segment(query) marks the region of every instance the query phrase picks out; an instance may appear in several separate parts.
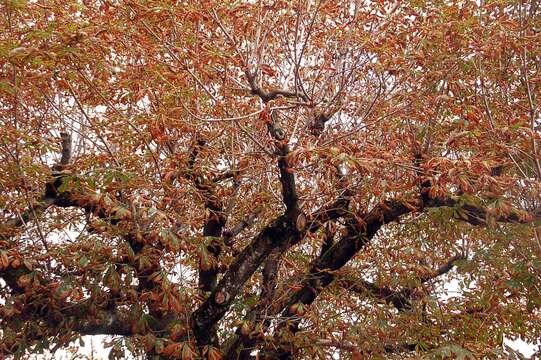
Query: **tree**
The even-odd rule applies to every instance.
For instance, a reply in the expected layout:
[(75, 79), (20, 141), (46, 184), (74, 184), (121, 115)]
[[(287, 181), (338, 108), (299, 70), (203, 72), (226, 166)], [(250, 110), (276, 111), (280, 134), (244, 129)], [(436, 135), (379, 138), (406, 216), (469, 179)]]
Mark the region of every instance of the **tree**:
[(330, 358), (334, 356), (361, 358), (421, 356), (501, 357), (503, 336), (534, 342), (541, 331), (541, 209), (540, 120), (538, 108), (541, 94), (540, 16), (538, 1), (182, 1), (35, 1), (9, 0), (2, 3), (0, 106), (2, 123), (0, 151), (0, 356), (18, 356), (66, 346), (83, 335), (111, 335), (111, 358), (121, 358), (126, 350), (154, 359)]

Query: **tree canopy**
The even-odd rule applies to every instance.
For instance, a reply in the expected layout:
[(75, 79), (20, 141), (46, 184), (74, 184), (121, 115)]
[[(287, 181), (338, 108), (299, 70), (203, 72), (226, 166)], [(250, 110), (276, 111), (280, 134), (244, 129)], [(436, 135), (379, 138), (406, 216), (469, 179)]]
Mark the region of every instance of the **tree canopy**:
[(503, 357), (503, 337), (536, 342), (541, 331), (541, 115), (541, 9), (536, 0), (340, 1), (306, 0), (211, 1), (121, 0), (5, 0), (0, 7), (0, 357), (59, 350), (84, 335), (110, 335), (110, 358), (123, 358), (128, 352), (151, 359), (260, 359), (454, 357)]

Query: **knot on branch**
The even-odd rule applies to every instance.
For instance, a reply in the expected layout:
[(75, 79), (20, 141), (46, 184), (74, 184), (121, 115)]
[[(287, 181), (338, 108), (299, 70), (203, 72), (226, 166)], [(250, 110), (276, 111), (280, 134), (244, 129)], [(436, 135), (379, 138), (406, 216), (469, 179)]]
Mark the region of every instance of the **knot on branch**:
[(320, 113), (315, 116), (315, 117), (311, 124), (311, 131), (312, 135), (316, 136), (320, 136), (323, 131), (324, 131), (326, 122), (330, 120), (331, 116), (329, 114), (325, 113)]
[(306, 215), (302, 212), (300, 212), (296, 218), (296, 223), (295, 221), (296, 229), (299, 232), (303, 232), (306, 228), (307, 223), (307, 219)]
[(275, 127), (273, 133), (274, 138), (278, 141), (280, 141), (284, 140), (286, 136), (286, 131), (279, 127)]

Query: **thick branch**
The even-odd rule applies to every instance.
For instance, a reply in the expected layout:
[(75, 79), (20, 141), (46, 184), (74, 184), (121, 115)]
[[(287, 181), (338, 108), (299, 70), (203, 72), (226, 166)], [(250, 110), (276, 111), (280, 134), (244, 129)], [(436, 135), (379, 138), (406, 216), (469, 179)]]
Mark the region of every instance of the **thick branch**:
[(222, 231), (226, 223), (227, 219), (224, 213), (224, 204), (216, 193), (216, 183), (221, 179), (208, 180), (195, 171), (195, 162), (202, 148), (207, 143), (204, 139), (198, 138), (193, 146), (191, 147), (189, 157), (187, 169), (184, 173), (185, 177), (193, 182), (197, 190), (201, 192), (205, 199), (204, 206), (208, 213), (207, 218), (203, 227), (203, 236), (210, 238), (210, 243), (206, 249), (210, 255), (205, 256), (201, 256), (201, 262), (199, 272), (199, 285), (201, 289), (208, 292), (213, 290), (216, 287), (217, 277), (219, 270), (217, 260), (221, 252), (221, 245), (218, 240), (222, 235)]
[[(333, 279), (332, 272), (339, 269), (349, 261), (376, 233), (382, 225), (394, 221), (403, 215), (418, 209), (433, 207), (459, 207), (468, 215), (462, 219), (474, 225), (482, 225), (486, 224), (487, 209), (471, 204), (462, 204), (456, 199), (449, 197), (448, 198), (430, 199), (425, 203), (418, 201), (405, 202), (389, 201), (384, 202), (373, 210), (363, 219), (364, 226), (357, 224), (348, 228), (349, 233), (314, 262), (309, 273), (303, 283), (303, 287), (291, 296), (287, 304), (287, 308), (296, 303), (310, 304), (324, 287), (325, 288)], [(537, 219), (541, 219), (541, 210), (527, 216), (513, 211), (508, 216), (498, 216), (495, 220), (501, 222), (527, 223)], [(451, 265), (447, 264), (439, 270), (447, 272)], [(292, 316), (287, 310), (283, 316)]]
[(18, 229), (25, 225), (25, 224), (34, 220), (36, 216), (38, 216), (44, 212), (49, 207), (54, 204), (54, 199), (43, 198), (41, 201), (36, 202), (29, 208), (22, 213), (18, 216), (6, 221), (0, 225), (0, 240), (7, 240), (11, 237), (16, 233)]
[(289, 165), (288, 159), (289, 151), (288, 143), (287, 143), (285, 131), (279, 126), (276, 112), (271, 112), (271, 119), (267, 124), (268, 130), (272, 137), (274, 138), (278, 156), (278, 165), (280, 172), (280, 180), (282, 187), (282, 191), (283, 201), (286, 206), (286, 213), (288, 216), (295, 217), (299, 215), (298, 204), (298, 197), (296, 188), (294, 171)]
[(370, 241), (380, 228), (384, 224), (394, 221), (400, 216), (411, 211), (411, 205), (406, 206), (405, 204), (400, 202), (386, 201), (372, 210), (364, 219), (364, 224), (362, 224), (353, 217), (347, 218), (347, 232), (345, 236), (319, 257), (312, 264), (309, 273), (302, 282), (302, 288), (291, 295), (284, 307), (286, 309), (283, 315), (287, 317), (294, 315), (290, 309), (292, 305), (298, 303), (307, 304), (311, 304), (322, 289), (329, 285), (334, 278), (333, 271), (340, 269), (362, 248)]
[[(401, 290), (393, 290), (385, 286), (378, 286), (371, 282), (361, 279), (344, 278), (340, 280), (340, 283), (349, 290), (364, 296), (368, 295), (392, 305), (399, 311), (409, 310), (411, 307), (411, 296), (415, 290), (415, 288), (405, 288)], [(432, 273), (421, 276), (419, 278), (420, 283), (423, 284), (449, 272), (454, 267), (454, 263), (464, 257), (460, 255), (454, 256)]]
[(411, 307), (409, 296), (409, 291), (395, 291), (385, 286), (379, 287), (373, 283), (360, 279), (353, 280), (351, 279), (344, 279), (339, 282), (343, 283), (345, 288), (360, 295), (372, 297), (392, 305), (399, 311), (410, 309)]
[[(21, 261), (24, 257), (12, 248), (7, 239), (20, 227), (28, 221), (33, 220), (35, 216), (51, 206), (65, 207), (76, 207), (105, 221), (112, 225), (118, 225), (123, 221), (125, 225), (123, 237), (131, 247), (135, 256), (123, 256), (122, 261), (131, 264), (135, 271), (139, 281), (138, 290), (142, 291), (155, 289), (158, 285), (152, 281), (150, 275), (160, 271), (159, 256), (156, 256), (156, 251), (163, 249), (161, 242), (146, 244), (156, 240), (145, 239), (146, 235), (141, 233), (132, 226), (132, 213), (123, 204), (104, 195), (82, 188), (70, 189), (69, 182), (74, 176), (65, 168), (71, 157), (71, 142), (67, 134), (62, 133), (62, 158), (61, 163), (53, 167), (53, 175), (53, 179), (45, 185), (45, 192), (40, 201), (20, 217), (9, 221), (2, 226), (0, 247), (7, 252), (7, 267), (5, 261), (0, 274), (12, 291), (13, 296), (36, 297), (34, 288), (26, 286), (26, 278), (33, 278), (40, 277), (40, 284), (47, 283), (46, 279), (39, 272), (36, 268), (28, 268), (27, 262), (21, 265)], [(83, 319), (95, 310), (81, 307), (79, 312), (72, 316), (76, 319)], [(148, 306), (151, 313), (158, 318), (161, 316), (160, 303), (156, 304), (149, 302)], [(145, 253), (150, 260), (143, 265), (137, 262), (137, 255)], [(33, 302), (27, 299), (23, 309), (30, 314), (36, 313), (30, 306)], [(106, 303), (114, 309), (114, 299)], [(53, 294), (47, 298), (54, 299)], [(74, 308), (71, 306), (65, 306), (65, 308)], [(42, 287), (48, 291), (49, 287)], [(60, 305), (55, 308), (64, 308)], [(52, 324), (52, 329), (57, 325)], [(61, 190), (64, 187), (68, 189)]]
[(286, 216), (280, 216), (269, 225), (239, 254), (208, 299), (192, 314), (192, 326), (194, 333), (199, 345), (206, 345), (213, 342), (209, 329), (221, 319), (229, 308), (232, 302), (238, 294), (246, 282), (269, 255), (273, 249), (283, 245), (295, 242), (300, 238), (300, 234), (291, 224), (289, 220)]
[(209, 190), (207, 193), (207, 198), (205, 202), (205, 206), (209, 213), (209, 214), (203, 229), (203, 236), (211, 238), (211, 243), (207, 247), (208, 252), (212, 255), (213, 259), (207, 268), (201, 266), (199, 273), (199, 286), (205, 291), (211, 291), (215, 288), (218, 271), (218, 267), (217, 260), (221, 252), (221, 245), (218, 240), (222, 235), (222, 231), (226, 223), (226, 217), (223, 211), (223, 204), (219, 198), (214, 193), (214, 191)]
[(409, 352), (415, 351), (418, 345), (419, 344), (413, 343), (404, 343), (402, 344), (398, 344), (394, 345), (388, 344), (384, 345), (384, 349), (385, 353), (391, 354)]
[[(224, 276), (222, 280), (210, 297), (192, 316), (192, 327), (199, 345), (205, 345), (214, 341), (209, 335), (209, 331), (214, 324), (221, 319), (238, 293), (242, 286), (251, 276), (270, 253), (274, 249), (285, 245), (284, 250), (300, 239), (300, 232), (304, 230), (305, 217), (298, 209), (298, 196), (296, 191), (295, 178), (292, 170), (288, 165), (287, 155), (289, 151), (285, 137), (285, 132), (278, 125), (276, 113), (272, 112), (267, 122), (269, 132), (274, 139), (279, 157), (278, 162), (283, 198), (286, 209), (285, 214), (274, 221), (270, 226), (266, 227), (246, 249), (241, 252)], [(247, 73), (254, 85), (256, 80)]]
[[(275, 295), (276, 287), (276, 281), (275, 274), (278, 270), (277, 266), (282, 255), (286, 252), (289, 247), (293, 246), (296, 242), (285, 243), (281, 246), (274, 249), (266, 262), (262, 271), (263, 277), (262, 287), (260, 302), (253, 308), (249, 312), (245, 318), (246, 321), (261, 327), (260, 330), (264, 332), (268, 329), (270, 323), (269, 319), (263, 320), (263, 311), (268, 312), (273, 312), (270, 308), (271, 302)], [(318, 210), (310, 216), (310, 224), (306, 230), (312, 232), (317, 231), (323, 223), (331, 224), (330, 221), (342, 216), (346, 213), (351, 195), (350, 191), (346, 189), (333, 204)], [(258, 342), (257, 336), (246, 335), (242, 335), (240, 327), (233, 336), (228, 340), (225, 353), (227, 359), (249, 359), (251, 350)], [(332, 245), (328, 238), (327, 245)]]
[(307, 221), (309, 225), (308, 226), (308, 231), (313, 232), (317, 231), (322, 225), (329, 221), (335, 220), (344, 216), (347, 214), (348, 209), (352, 194), (350, 190), (345, 189), (339, 197), (332, 203), (319, 209), (309, 216)]
[(461, 255), (456, 255), (452, 257), (447, 261), (447, 262), (439, 267), (433, 272), (419, 277), (420, 282), (423, 284), (447, 273), (451, 270), (452, 270), (455, 265), (457, 261), (466, 259), (465, 258), (465, 256)]
[(250, 93), (257, 96), (261, 98), (262, 101), (266, 103), (279, 97), (294, 98), (299, 98), (306, 102), (310, 101), (305, 95), (297, 92), (294, 92), (281, 89), (276, 89), (266, 92), (260, 88), (261, 87), (257, 84), (256, 75), (252, 73), (247, 69), (245, 72), (250, 88)]
[[(34, 219), (55, 203), (55, 197), (48, 197), (46, 193), (39, 201), (31, 203), (29, 208), (17, 217), (0, 224), (0, 249), (8, 252), (12, 246), (8, 239), (17, 233), (18, 229)], [(14, 293), (24, 293), (24, 287), (19, 285), (18, 280), (21, 276), (30, 274), (32, 270), (25, 266), (19, 267), (9, 263), (10, 255), (5, 255), (8, 260), (8, 264), (0, 265), (0, 276), (5, 280), (7, 285), (11, 288)], [(71, 136), (65, 132), (61, 132), (61, 152), (62, 156), (59, 164), (53, 166), (53, 170), (57, 169), (61, 170), (71, 161), (71, 151), (72, 147), (71, 140)], [(53, 183), (60, 183), (62, 174), (54, 171), (54, 180), (45, 188), (49, 189), (54, 187)], [(11, 254), (11, 258), (15, 259), (15, 254)]]
[[(96, 303), (89, 299), (76, 303), (67, 302), (55, 296), (55, 287), (50, 284), (40, 286), (39, 290), (12, 298), (12, 307), (0, 306), (0, 312), (4, 325), (12, 328), (16, 336), (4, 336), (0, 345), (0, 356), (6, 356), (18, 353), (20, 336), (24, 337), (27, 344), (47, 338), (54, 337), (58, 340), (56, 348), (66, 346), (72, 339), (73, 332), (82, 335), (112, 335), (133, 336), (137, 319), (130, 318), (128, 311), (123, 312), (117, 309), (109, 309), (106, 301)], [(32, 323), (39, 324), (39, 331), (22, 327), (20, 323)]]
[(241, 327), (237, 328), (236, 333), (227, 341), (227, 345), (224, 353), (226, 359), (237, 360), (246, 360), (251, 358), (251, 352), (257, 343), (259, 338), (268, 328), (270, 324), (270, 319), (264, 319), (265, 312), (269, 309), (276, 292), (277, 278), (281, 255), (284, 246), (273, 250), (264, 265), (262, 271), (262, 281), (261, 292), (258, 303), (251, 309), (245, 317), (245, 321), (255, 331), (244, 333)]
[[(385, 201), (375, 208), (360, 222), (356, 221), (354, 217), (347, 217), (347, 234), (327, 251), (317, 258), (312, 264), (309, 271), (301, 282), (301, 289), (291, 294), (277, 309), (283, 309), (282, 316), (286, 318), (290, 318), (295, 316), (293, 305), (298, 303), (310, 305), (321, 292), (325, 288), (333, 281), (335, 271), (343, 266), (362, 248), (368, 243), (383, 225), (396, 220), (401, 216), (408, 213), (430, 207), (461, 206), (467, 210), (469, 215), (465, 220), (474, 225), (484, 224), (483, 216), (488, 212), (482, 207), (469, 204), (464, 205), (454, 198), (431, 199), (421, 195), (421, 199), (409, 202)], [(498, 217), (496, 221), (525, 223), (541, 218), (541, 212), (536, 212), (527, 216), (520, 216), (515, 213)], [(422, 282), (427, 281), (436, 276), (450, 270), (455, 259), (453, 261), (440, 267), (436, 273), (421, 279)], [(400, 297), (394, 297), (397, 306), (404, 308), (404, 299)], [(298, 321), (289, 324), (290, 331), (296, 331)], [(383, 290), (381, 296), (387, 296), (392, 295)], [(284, 350), (283, 355), (287, 357), (288, 351)], [(428, 184), (424, 183), (421, 188), (426, 188)]]
[(230, 246), (234, 243), (234, 238), (240, 234), (244, 230), (252, 226), (255, 220), (259, 215), (263, 209), (261, 207), (257, 207), (254, 212), (250, 214), (245, 218), (240, 221), (237, 225), (229, 229), (223, 231), (223, 238), (226, 245)]
[(61, 153), (62, 153), (60, 164), (65, 165), (69, 164), (71, 160), (72, 154), (72, 141), (71, 136), (69, 133), (65, 132), (61, 132), (62, 149)]
[(133, 336), (134, 334), (132, 327), (132, 321), (129, 321), (127, 314), (124, 314), (117, 310), (115, 311), (107, 311), (101, 314), (101, 319), (96, 317), (80, 323), (75, 326), (75, 331), (82, 335), (106, 335)]
[(507, 214), (492, 215), (488, 209), (482, 205), (474, 203), (458, 197), (451, 196), (447, 197), (441, 197), (433, 199), (428, 199), (423, 207), (428, 208), (447, 207), (454, 208), (458, 211), (453, 216), (458, 220), (467, 222), (470, 224), (476, 226), (485, 226), (491, 219), (495, 222), (508, 223), (529, 223), (541, 219), (541, 208), (529, 212), (512, 208), (510, 208)]

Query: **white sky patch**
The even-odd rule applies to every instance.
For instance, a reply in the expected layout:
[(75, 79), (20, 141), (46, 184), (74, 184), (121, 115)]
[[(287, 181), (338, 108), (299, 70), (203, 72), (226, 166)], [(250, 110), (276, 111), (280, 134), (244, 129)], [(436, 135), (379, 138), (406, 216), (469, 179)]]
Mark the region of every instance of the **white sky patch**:
[(519, 338), (514, 340), (509, 339), (504, 337), (504, 344), (508, 346), (512, 349), (519, 352), (524, 356), (528, 358), (532, 357), (535, 353), (541, 351), (541, 335), (537, 344), (528, 343)]

